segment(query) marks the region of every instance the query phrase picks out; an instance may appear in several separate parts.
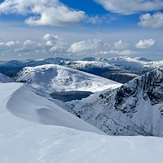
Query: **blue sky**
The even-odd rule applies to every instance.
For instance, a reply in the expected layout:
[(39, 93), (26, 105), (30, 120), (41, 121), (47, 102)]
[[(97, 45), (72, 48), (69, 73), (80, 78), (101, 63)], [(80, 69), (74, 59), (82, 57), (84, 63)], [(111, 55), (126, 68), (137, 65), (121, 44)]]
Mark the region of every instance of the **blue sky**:
[(156, 60), (163, 60), (163, 48), (162, 44), (163, 40), (163, 17), (163, 0), (80, 0), (39, 0), (41, 1), (33, 0), (6, 0), (4, 1), (0, 0), (0, 60), (19, 59), (36, 59), (52, 57), (61, 57), (82, 58), (90, 56), (95, 57), (115, 57), (119, 56), (144, 57)]

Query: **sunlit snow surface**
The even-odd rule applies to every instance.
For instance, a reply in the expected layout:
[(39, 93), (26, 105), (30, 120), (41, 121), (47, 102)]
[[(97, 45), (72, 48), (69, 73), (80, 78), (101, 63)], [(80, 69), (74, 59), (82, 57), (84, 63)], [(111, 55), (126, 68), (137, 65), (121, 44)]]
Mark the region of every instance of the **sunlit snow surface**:
[[(11, 83), (9, 84), (0, 84), (0, 162), (3, 163), (100, 163), (163, 163), (163, 139), (154, 137), (144, 137), (140, 136), (134, 137), (118, 137), (108, 136), (101, 134), (96, 134), (101, 132), (100, 131), (69, 114), (62, 110), (56, 105), (52, 105), (52, 103), (36, 95), (20, 84)], [(57, 124), (45, 125), (42, 120), (42, 117), (38, 116), (37, 111), (42, 108), (45, 108), (52, 111), (58, 118), (53, 120)], [(65, 127), (65, 119), (69, 120), (67, 124), (69, 128)], [(45, 114), (44, 120), (48, 118), (49, 115)], [(92, 132), (85, 132), (89, 130)]]
[(17, 83), (18, 82), (25, 82), (29, 84), (34, 89), (40, 92), (42, 91), (44, 95), (46, 92), (50, 93), (56, 92), (71, 91), (87, 91), (96, 92), (104, 90), (110, 88), (116, 88), (122, 85), (114, 81), (84, 72), (70, 68), (53, 64), (46, 64), (48, 65), (44, 65), (33, 67), (26, 67), (19, 72), (16, 78)]

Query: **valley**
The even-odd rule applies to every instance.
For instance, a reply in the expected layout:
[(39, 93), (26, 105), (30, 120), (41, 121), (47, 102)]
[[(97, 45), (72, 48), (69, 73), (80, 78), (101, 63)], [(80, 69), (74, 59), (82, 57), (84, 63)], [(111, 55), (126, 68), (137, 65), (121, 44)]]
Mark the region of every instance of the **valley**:
[[(18, 72), (12, 79), (8, 76), (0, 73), (0, 89), (1, 93), (0, 108), (0, 122), (1, 120), (0, 143), (1, 158), (4, 163), (13, 161), (16, 162), (34, 163), (42, 161), (47, 163), (52, 162), (88, 162), (92, 161), (96, 163), (100, 160), (104, 163), (109, 161), (118, 163), (121, 162), (128, 163), (133, 162), (137, 163), (143, 160), (152, 163), (155, 159), (158, 163), (162, 162), (161, 144), (163, 133), (162, 122), (162, 112), (163, 104), (162, 99), (163, 95), (163, 71), (162, 66), (152, 69), (148, 72), (140, 76), (133, 76), (135, 78), (124, 84), (119, 83), (102, 77), (65, 66), (56, 64), (44, 64), (39, 66), (25, 67)], [(155, 156), (149, 155), (154, 152), (158, 152)], [(24, 155), (28, 150), (28, 155)], [(12, 150), (14, 145), (15, 151)], [(128, 157), (129, 153), (132, 157)]]

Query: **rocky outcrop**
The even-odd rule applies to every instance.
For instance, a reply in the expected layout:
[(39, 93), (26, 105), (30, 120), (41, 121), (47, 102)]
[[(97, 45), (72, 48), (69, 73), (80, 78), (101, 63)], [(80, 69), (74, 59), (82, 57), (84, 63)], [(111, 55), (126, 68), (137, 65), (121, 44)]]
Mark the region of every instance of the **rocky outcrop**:
[(113, 90), (107, 91), (98, 95), (93, 95), (90, 97), (81, 101), (73, 102), (67, 104), (69, 108), (68, 111), (72, 113), (77, 115), (83, 119), (88, 122), (105, 132), (112, 135), (146, 135), (163, 136), (163, 69), (156, 69), (151, 71), (140, 77), (135, 78), (128, 83), (123, 85), (119, 88)]

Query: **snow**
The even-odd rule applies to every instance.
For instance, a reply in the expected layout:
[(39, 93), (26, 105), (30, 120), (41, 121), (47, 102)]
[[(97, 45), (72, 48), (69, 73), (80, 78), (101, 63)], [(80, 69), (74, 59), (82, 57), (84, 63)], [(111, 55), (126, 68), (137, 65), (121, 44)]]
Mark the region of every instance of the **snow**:
[(15, 115), (22, 118), (36, 123), (49, 125), (62, 126), (68, 127), (81, 130), (99, 133), (103, 133), (101, 131), (81, 120), (75, 116), (69, 113), (55, 104), (35, 94), (29, 90), (26, 86), (22, 86), (22, 87), (15, 91), (11, 96), (6, 105), (8, 110)]
[(109, 64), (113, 64), (115, 65), (123, 68), (124, 69), (135, 71), (140, 71), (146, 63), (147, 63), (149, 62), (145, 62), (135, 58), (124, 56), (122, 57), (118, 57), (110, 58), (110, 59), (108, 58), (107, 62), (111, 63)]
[(136, 78), (118, 88), (114, 90), (108, 90), (101, 92), (97, 94), (93, 94), (87, 98), (83, 99), (79, 101), (72, 101), (65, 103), (68, 104), (64, 108), (73, 114), (78, 115), (82, 119), (110, 135), (123, 135), (127, 136), (136, 135), (146, 135), (158, 136), (163, 137), (163, 105), (162, 101), (163, 97), (163, 69), (156, 69), (142, 76)]
[[(140, 136), (134, 137), (121, 137), (109, 136), (102, 134), (97, 134), (98, 130), (71, 115), (49, 101), (35, 94), (19, 83), (6, 83), (4, 84), (0, 83), (0, 92), (1, 96), (0, 101), (0, 162), (3, 163), (91, 163), (89, 162), (98, 163), (149, 163), (163, 163), (163, 139), (155, 137), (144, 137)], [(38, 117), (37, 111), (41, 108), (45, 108), (55, 114), (53, 118), (55, 123), (51, 124), (44, 124), (45, 121), (39, 120), (44, 116), (45, 120), (50, 115), (39, 113), (43, 115)], [(69, 119), (67, 124), (64, 123), (65, 119)], [(89, 130), (95, 132), (87, 132), (81, 130)]]
[(79, 69), (82, 68), (106, 68), (115, 69), (119, 69), (117, 67), (108, 63), (107, 63), (100, 61), (85, 61), (81, 60), (83, 61), (73, 61), (71, 67)]
[(16, 81), (23, 81), (29, 83), (31, 87), (39, 92), (43, 91), (43, 93), (47, 92), (49, 93), (67, 91), (87, 91), (96, 92), (104, 90), (111, 87), (116, 88), (122, 85), (118, 83), (95, 75), (94, 75), (70, 68), (62, 66), (51, 64), (47, 64), (49, 65), (45, 65), (33, 67), (27, 67), (20, 71), (17, 76)]

